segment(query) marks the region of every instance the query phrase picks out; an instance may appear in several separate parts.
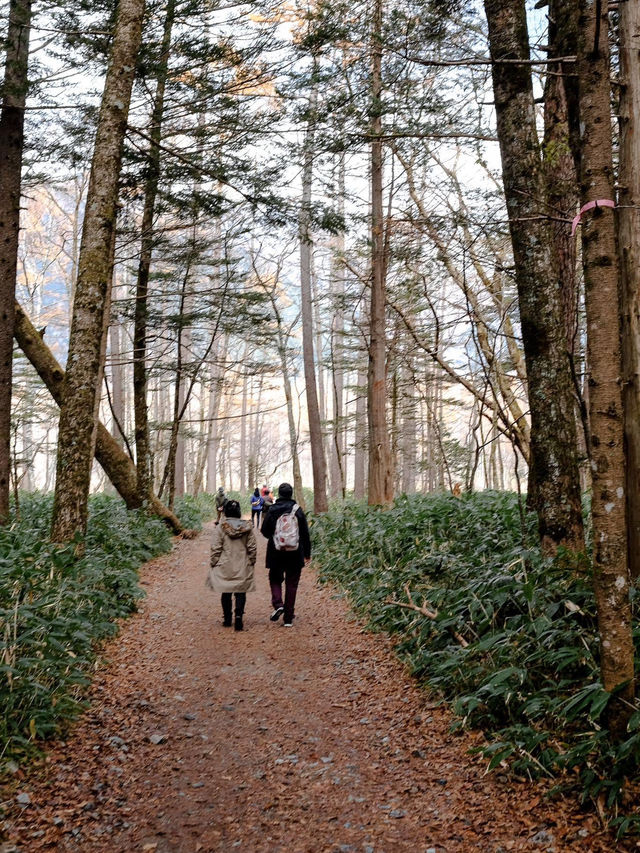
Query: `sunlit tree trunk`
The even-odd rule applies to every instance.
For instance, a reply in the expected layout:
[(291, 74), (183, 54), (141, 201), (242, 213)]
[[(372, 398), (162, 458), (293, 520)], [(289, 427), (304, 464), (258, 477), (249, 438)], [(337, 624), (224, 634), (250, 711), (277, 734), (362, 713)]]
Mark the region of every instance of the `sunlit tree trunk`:
[(314, 83), (309, 106), (310, 116), (306, 132), (303, 155), (302, 198), (299, 227), (300, 249), (300, 272), (304, 371), (312, 462), (314, 499), (314, 509), (316, 513), (326, 512), (328, 508), (326, 489), (326, 466), (315, 367), (312, 292), (312, 255), (313, 241), (311, 231), (311, 198), (315, 139), (314, 128), (317, 94)]
[(386, 255), (384, 241), (383, 200), (383, 162), (382, 125), (382, 0), (375, 0), (373, 14), (371, 58), (372, 63), (371, 182), (371, 281), (368, 380), (368, 504), (373, 505), (390, 505), (393, 500), (393, 478), (391, 464), (391, 452), (387, 419), (386, 358), (387, 354), (386, 331)]
[(22, 160), (24, 143), (24, 113), (28, 81), (28, 61), (32, 7), (31, 0), (11, 0), (8, 10), (9, 18), (5, 51), (4, 81), (2, 87), (2, 105), (0, 111), (0, 524), (6, 524), (9, 517), (9, 499), (11, 484), (11, 433), (14, 315), (15, 294), (19, 238)]
[(536, 116), (529, 58), (529, 47), (525, 0), (485, 0), (492, 65), (493, 87), (505, 193), (513, 252), (528, 383), (531, 424), (530, 488), (532, 503), (538, 515), (540, 539), (544, 550), (552, 554), (560, 544), (579, 551), (584, 547), (577, 453), (574, 390), (567, 350), (560, 281), (554, 260), (551, 231), (547, 220), (546, 189), (536, 126)]
[[(614, 211), (607, 207), (596, 207), (582, 215), (582, 247), (585, 290), (589, 376), (589, 410), (591, 441), (593, 550), (594, 570), (593, 577), (598, 615), (602, 682), (606, 691), (617, 691), (608, 708), (608, 724), (614, 735), (622, 737), (633, 709), (634, 685), (634, 661), (627, 554), (624, 436), (621, 382), (621, 359), (619, 325), (618, 262)], [(580, 30), (577, 67), (580, 93), (580, 121), (581, 135), (580, 186), (582, 203), (614, 199), (614, 179), (610, 114), (610, 76), (608, 14), (607, 6), (582, 0), (580, 7)]]
[(85, 534), (87, 520), (87, 504), (96, 435), (97, 413), (103, 366), (100, 359), (101, 347), (105, 331), (104, 312), (109, 284), (110, 252), (115, 221), (122, 152), (145, 5), (143, 0), (120, 0), (115, 31), (99, 116), (85, 214), (65, 380), (65, 387), (60, 414), (56, 479), (52, 525), (52, 540), (58, 542), (69, 542), (76, 533)]

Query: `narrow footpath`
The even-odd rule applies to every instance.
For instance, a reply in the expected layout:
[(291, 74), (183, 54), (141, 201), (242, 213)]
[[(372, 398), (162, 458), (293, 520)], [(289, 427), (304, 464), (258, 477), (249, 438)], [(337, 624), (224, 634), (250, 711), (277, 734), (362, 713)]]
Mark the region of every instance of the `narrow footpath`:
[(211, 525), (195, 540), (178, 542), (172, 553), (148, 563), (141, 575), (147, 598), (105, 652), (107, 663), (98, 670), (91, 693), (91, 706), (66, 739), (49, 746), (45, 765), (18, 781), (23, 805), (10, 805), (4, 826), (13, 843), (3, 848), (24, 853), (53, 850), (65, 853), (198, 853), (240, 850), (249, 853), (320, 853), (324, 851), (371, 853), (444, 853), (524, 851), (607, 851), (624, 849), (602, 832), (596, 816), (582, 812), (570, 801), (547, 803), (542, 785), (515, 782), (497, 774), (485, 775), (485, 764), (467, 753), (480, 734), (450, 735), (451, 716), (412, 681), (392, 652), (388, 638), (365, 632), (334, 589), (317, 586), (312, 568), (304, 569), (294, 628), (269, 623), (270, 604), (264, 561), (264, 540), (259, 535), (258, 592), (248, 595), (244, 633), (222, 627), (219, 598), (204, 586)]

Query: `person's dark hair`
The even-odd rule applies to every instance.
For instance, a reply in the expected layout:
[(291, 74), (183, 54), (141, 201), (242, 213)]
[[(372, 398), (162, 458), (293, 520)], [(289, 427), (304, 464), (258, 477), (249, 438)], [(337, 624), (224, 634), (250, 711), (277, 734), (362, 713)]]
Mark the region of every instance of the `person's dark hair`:
[(231, 518), (241, 518), (241, 508), (239, 502), (234, 500), (230, 500), (225, 503), (224, 508), (224, 513), (226, 517)]
[(283, 483), (279, 486), (278, 491), (279, 497), (286, 499), (291, 499), (293, 495), (293, 487), (288, 483)]
[(259, 497), (260, 495), (260, 491), (258, 487), (256, 487), (253, 494), (255, 495), (253, 496)]

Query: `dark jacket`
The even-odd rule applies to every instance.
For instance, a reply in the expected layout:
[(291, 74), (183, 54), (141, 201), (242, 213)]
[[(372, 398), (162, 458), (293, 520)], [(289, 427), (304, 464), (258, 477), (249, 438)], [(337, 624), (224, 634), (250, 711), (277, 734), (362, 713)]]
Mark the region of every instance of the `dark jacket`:
[(302, 509), (298, 508), (296, 514), (299, 530), (299, 548), (295, 551), (280, 551), (276, 549), (273, 540), (277, 520), (280, 515), (291, 512), (295, 502), (293, 499), (286, 499), (278, 498), (276, 502), (270, 507), (265, 516), (261, 528), (261, 534), (268, 539), (266, 558), (266, 568), (302, 568), (305, 558), (311, 558), (311, 545), (309, 531), (306, 516)]

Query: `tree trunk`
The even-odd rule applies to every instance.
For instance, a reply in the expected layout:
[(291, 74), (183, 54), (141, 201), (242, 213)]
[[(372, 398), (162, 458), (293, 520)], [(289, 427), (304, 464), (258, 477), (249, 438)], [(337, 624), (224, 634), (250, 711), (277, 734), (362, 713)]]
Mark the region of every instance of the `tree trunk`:
[(52, 525), (52, 540), (61, 543), (70, 541), (76, 533), (85, 534), (87, 521), (87, 504), (96, 436), (97, 413), (103, 366), (100, 355), (104, 332), (104, 313), (109, 284), (110, 250), (115, 223), (118, 188), (124, 139), (145, 7), (144, 0), (120, 0), (112, 49), (100, 110), (87, 198), (65, 381), (65, 389), (60, 413), (57, 466)]
[(133, 362), (134, 411), (136, 454), (140, 497), (147, 495), (151, 488), (150, 449), (148, 421), (146, 355), (147, 349), (148, 287), (154, 237), (153, 221), (160, 174), (160, 146), (164, 108), (164, 101), (170, 52), (171, 38), (175, 14), (175, 0), (168, 0), (166, 10), (159, 65), (156, 77), (156, 88), (150, 126), (150, 144), (147, 161), (142, 229), (141, 252), (138, 270), (134, 317)]
[(640, 576), (640, 127), (640, 63), (638, 57), (640, 46), (640, 5), (635, 1), (629, 0), (619, 6), (620, 58), (620, 144), (618, 181), (620, 186), (618, 221), (619, 254), (621, 267), (623, 388), (626, 452), (626, 487), (628, 522), (628, 554), (630, 575), (634, 580)]
[(367, 400), (366, 396), (367, 380), (367, 375), (364, 368), (360, 368), (357, 373), (356, 404), (354, 435), (354, 497), (359, 500), (364, 498), (367, 494), (366, 477), (367, 437), (366, 420)]
[[(54, 401), (61, 407), (64, 399), (64, 371), (20, 306), (16, 302), (15, 311), (15, 339), (49, 391)], [(136, 469), (129, 457), (125, 454), (103, 424), (98, 421), (95, 451), (95, 457), (126, 504), (128, 509), (138, 509), (141, 505), (138, 495)], [(175, 515), (168, 510), (152, 492), (148, 496), (148, 501), (153, 513), (157, 515), (177, 534), (182, 533), (184, 529)]]
[(528, 384), (531, 424), (530, 488), (533, 492), (533, 506), (537, 512), (542, 548), (552, 554), (560, 544), (581, 552), (584, 547), (579, 479), (573, 385), (568, 357), (559, 276), (555, 267), (551, 233), (547, 218), (544, 175), (538, 139), (529, 57), (528, 33), (524, 0), (485, 0), (492, 65), (493, 85), (503, 172), (503, 180), (515, 266)]
[(383, 224), (383, 200), (382, 193), (383, 167), (381, 103), (382, 87), (382, 0), (375, 0), (373, 16), (371, 58), (372, 62), (371, 189), (371, 238), (372, 242), (368, 380), (368, 505), (390, 505), (393, 500), (393, 481), (386, 407), (387, 398), (386, 381), (386, 266)]
[[(634, 686), (634, 652), (629, 594), (625, 492), (624, 428), (621, 390), (621, 360), (619, 327), (618, 266), (614, 212), (609, 207), (597, 207), (582, 214), (582, 248), (584, 273), (589, 375), (589, 409), (591, 440), (592, 502), (594, 569), (593, 575), (600, 637), (602, 683), (605, 690), (617, 693), (608, 705), (608, 724), (613, 736), (620, 738), (625, 735), (627, 722), (633, 710)], [(600, 4), (582, 0), (580, 7), (580, 31), (577, 66), (579, 79), (581, 144), (580, 183), (582, 205), (599, 199), (614, 200), (614, 181), (610, 111), (608, 8), (606, 3)]]
[(299, 226), (300, 252), (300, 274), (304, 373), (312, 460), (314, 500), (314, 512), (319, 513), (326, 512), (328, 508), (326, 488), (326, 467), (315, 370), (312, 295), (311, 280), (312, 248), (311, 221), (311, 202), (314, 148), (314, 117), (317, 95), (314, 82), (309, 106), (310, 115), (305, 138), (303, 157), (302, 198)]
[[(335, 252), (333, 260), (333, 319), (331, 327), (331, 369), (333, 408), (333, 416), (331, 434), (330, 467), (330, 492), (332, 497), (345, 496), (344, 445), (344, 345), (343, 341), (344, 329), (345, 269), (344, 259), (345, 247), (344, 231), (340, 231), (335, 240)], [(339, 156), (338, 171), (338, 212), (343, 220), (345, 213), (345, 158), (344, 152)]]
[(14, 315), (15, 293), (19, 240), (22, 158), (24, 142), (24, 112), (28, 81), (28, 65), (30, 30), (32, 13), (31, 0), (10, 0), (9, 16), (0, 120), (0, 524), (6, 524), (9, 518), (9, 499), (11, 484), (11, 433)]
[(111, 404), (113, 416), (112, 434), (119, 445), (123, 447), (123, 437), (120, 430), (126, 431), (125, 416), (124, 389), (121, 344), (121, 329), (118, 318), (113, 317), (109, 329), (109, 335), (111, 370)]

